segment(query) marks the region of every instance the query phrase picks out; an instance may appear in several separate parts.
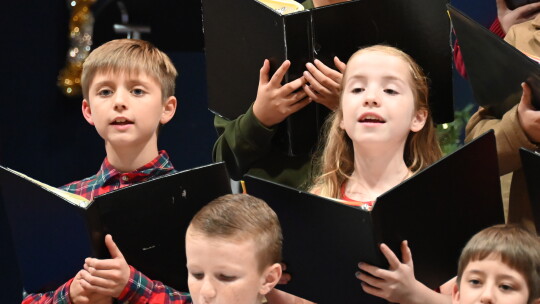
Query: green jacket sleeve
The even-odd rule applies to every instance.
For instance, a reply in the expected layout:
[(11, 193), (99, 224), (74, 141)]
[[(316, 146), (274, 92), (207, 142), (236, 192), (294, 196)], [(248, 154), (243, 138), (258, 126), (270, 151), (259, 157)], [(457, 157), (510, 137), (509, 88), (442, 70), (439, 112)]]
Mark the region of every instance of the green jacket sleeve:
[(248, 171), (253, 163), (263, 158), (266, 154), (270, 152), (272, 139), (277, 129), (267, 128), (261, 124), (255, 116), (251, 106), (246, 113), (233, 120), (228, 120), (220, 116), (216, 115), (214, 120), (214, 124), (219, 136), (213, 148), (213, 161), (225, 161), (230, 177), (236, 180), (241, 179), (244, 174)]

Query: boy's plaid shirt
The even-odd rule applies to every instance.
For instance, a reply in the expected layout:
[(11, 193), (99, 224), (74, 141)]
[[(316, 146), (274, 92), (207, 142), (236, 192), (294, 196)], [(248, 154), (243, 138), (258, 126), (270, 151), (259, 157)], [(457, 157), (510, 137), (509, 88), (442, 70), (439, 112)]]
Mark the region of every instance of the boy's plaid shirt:
[(174, 168), (166, 152), (163, 149), (156, 158), (142, 167), (134, 171), (126, 173), (122, 173), (115, 169), (109, 162), (107, 158), (103, 162), (99, 171), (94, 175), (79, 181), (76, 181), (60, 187), (60, 189), (82, 196), (90, 200), (99, 195), (137, 183), (143, 182), (154, 178), (174, 172)]
[[(64, 190), (84, 197), (90, 200), (99, 195), (124, 187), (149, 180), (164, 175), (175, 172), (174, 168), (166, 152), (163, 149), (156, 158), (147, 164), (135, 171), (127, 173), (122, 173), (118, 171), (105, 159), (96, 175), (77, 181), (68, 184), (59, 188)], [(123, 303), (140, 304), (147, 303), (180, 304), (188, 304), (192, 303), (188, 294), (179, 292), (165, 285), (158, 281), (153, 281), (140, 272), (130, 266), (130, 277), (128, 283), (115, 303)], [(47, 293), (31, 294), (24, 299), (22, 303), (67, 304), (71, 303), (69, 295), (69, 291), (73, 278), (65, 284), (59, 287), (56, 291), (52, 291)]]

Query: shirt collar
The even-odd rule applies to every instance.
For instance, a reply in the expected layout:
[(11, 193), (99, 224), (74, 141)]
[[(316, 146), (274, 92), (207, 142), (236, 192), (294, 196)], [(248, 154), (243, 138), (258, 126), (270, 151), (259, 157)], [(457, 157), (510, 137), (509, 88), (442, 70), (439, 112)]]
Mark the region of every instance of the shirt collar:
[[(152, 175), (160, 175), (167, 172), (174, 170), (173, 166), (166, 151), (161, 149), (158, 156), (148, 163), (134, 171), (128, 173), (135, 174), (142, 177)], [(99, 184), (106, 184), (108, 181), (122, 173), (113, 167), (110, 163), (107, 158), (105, 158), (100, 168), (100, 169), (96, 175), (96, 179)]]

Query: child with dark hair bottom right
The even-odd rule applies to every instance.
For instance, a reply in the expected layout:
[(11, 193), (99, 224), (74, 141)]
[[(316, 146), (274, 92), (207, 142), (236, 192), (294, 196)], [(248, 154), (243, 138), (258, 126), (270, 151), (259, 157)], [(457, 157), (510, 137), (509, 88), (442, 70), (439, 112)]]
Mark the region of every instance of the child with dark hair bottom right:
[(540, 239), (535, 235), (518, 226), (512, 225), (497, 225), (485, 229), (473, 236), (463, 250), (459, 262), (457, 280), (452, 292), (453, 304), (485, 303), (510, 304), (540, 304)]

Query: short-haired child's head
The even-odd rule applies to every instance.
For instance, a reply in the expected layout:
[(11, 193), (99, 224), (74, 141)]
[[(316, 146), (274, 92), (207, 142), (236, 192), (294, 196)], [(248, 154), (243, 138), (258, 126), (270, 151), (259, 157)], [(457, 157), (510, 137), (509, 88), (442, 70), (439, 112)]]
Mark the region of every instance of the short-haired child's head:
[(463, 250), (459, 260), (457, 282), (459, 287), (465, 270), (470, 263), (476, 261), (481, 261), (488, 258), (500, 258), (500, 261), (510, 268), (515, 270), (523, 276), (527, 284), (529, 295), (528, 303), (540, 298), (540, 241), (537, 236), (518, 226), (514, 225), (497, 225), (482, 230), (471, 238)]
[(256, 255), (258, 258), (260, 271), (272, 264), (281, 262), (282, 238), (282, 234), (280, 224), (276, 214), (265, 202), (255, 197), (245, 194), (230, 194), (219, 197), (205, 206), (195, 215), (190, 224), (188, 232), (201, 233), (207, 237), (214, 238), (255, 241), (257, 250)]
[(88, 100), (90, 84), (97, 73), (136, 73), (143, 72), (154, 78), (161, 86), (162, 100), (174, 95), (177, 72), (173, 64), (168, 56), (153, 45), (147, 41), (132, 39), (119, 39), (110, 41), (102, 45), (91, 52), (84, 63), (81, 78), (81, 85), (84, 99)]
[[(413, 173), (425, 168), (440, 158), (442, 154), (436, 135), (435, 128), (428, 105), (429, 89), (428, 80), (420, 66), (415, 62), (413, 58), (404, 52), (394, 47), (383, 45), (373, 45), (359, 50), (350, 57), (349, 64), (356, 58), (370, 52), (376, 52), (401, 59), (408, 67), (410, 83), (408, 83), (413, 94), (415, 111), (425, 111), (426, 117), (424, 126), (417, 132), (410, 131), (405, 143), (404, 158), (405, 163)], [(351, 65), (348, 64), (344, 73), (341, 86), (342, 90), (339, 107), (328, 119), (325, 128), (325, 143), (320, 160), (320, 169), (322, 174), (318, 177), (312, 189), (317, 189), (321, 191), (320, 195), (334, 197), (339, 197), (340, 189), (343, 182), (347, 180), (354, 169), (354, 155), (353, 142), (341, 125), (344, 116), (343, 108), (344, 87), (351, 72)]]

